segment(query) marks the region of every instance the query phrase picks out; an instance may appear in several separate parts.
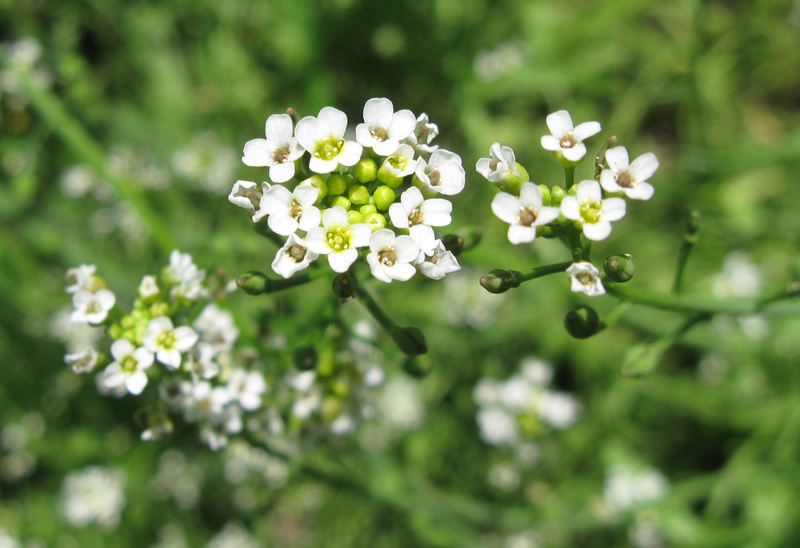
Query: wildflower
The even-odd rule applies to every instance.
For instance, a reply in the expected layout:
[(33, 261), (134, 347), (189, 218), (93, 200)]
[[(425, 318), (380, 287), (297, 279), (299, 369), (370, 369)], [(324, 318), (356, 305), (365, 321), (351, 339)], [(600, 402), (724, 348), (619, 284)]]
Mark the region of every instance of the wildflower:
[(420, 187), (424, 194), (432, 194), (455, 195), (461, 192), (465, 185), (465, 173), (460, 156), (452, 152), (441, 149), (433, 152), (427, 161), (422, 158), (418, 159), (414, 174), (414, 184)]
[(124, 475), (120, 470), (103, 468), (98, 466), (91, 466), (80, 471), (68, 474), (64, 480), (62, 487), (60, 510), (62, 514), (72, 526), (82, 528), (94, 522), (104, 529), (111, 530), (116, 528), (120, 521), (120, 514), (126, 503), (124, 492)]
[(388, 229), (381, 229), (372, 234), (369, 242), (370, 252), (367, 256), (367, 261), (374, 277), (389, 284), (392, 280), (407, 281), (417, 272), (411, 262), (417, 259), (419, 254), (419, 247), (412, 237), (403, 235), (397, 237), (394, 232)]
[(414, 173), (417, 165), (417, 160), (414, 159), (414, 150), (410, 145), (404, 144), (398, 147), (395, 151), (384, 160), (379, 169), (377, 175), (379, 180), (389, 186), (394, 188), (402, 184), (403, 178)]
[(205, 280), (206, 272), (200, 269), (193, 263), (191, 255), (181, 253), (177, 250), (173, 250), (170, 255), (170, 264), (167, 269), (168, 276), (173, 283), (179, 284), (172, 288), (171, 295), (174, 299), (179, 296), (192, 301), (197, 300), (207, 294), (206, 290), (201, 284)]
[(194, 328), (201, 337), (203, 341), (209, 343), (216, 353), (225, 352), (230, 352), (233, 348), (233, 344), (239, 336), (239, 331), (234, 322), (233, 315), (229, 312), (222, 309), (214, 303), (209, 303), (202, 311), (193, 324)]
[(70, 321), (78, 323), (84, 323), (99, 324), (105, 320), (109, 312), (115, 305), (116, 299), (113, 293), (107, 289), (100, 289), (93, 293), (85, 290), (80, 290), (73, 294), (73, 304), (76, 310), (70, 315)]
[(476, 417), (480, 431), (481, 438), (487, 443), (493, 445), (513, 445), (517, 440), (519, 436), (519, 426), (516, 417), (508, 411), (498, 407), (489, 407), (480, 409)]
[(502, 146), (496, 141), (490, 148), (490, 154), (491, 158), (483, 158), (479, 159), (476, 165), (476, 170), (484, 177), (491, 182), (496, 183), (503, 183), (509, 174), (514, 174), (516, 164), (514, 151), (510, 147)]
[(405, 229), (418, 225), (435, 226), (446, 226), (450, 224), (451, 220), (452, 203), (445, 199), (435, 198), (425, 200), (420, 190), (415, 187), (410, 187), (400, 196), (400, 203), (394, 203), (389, 208), (389, 217), (396, 228)]
[(445, 275), (457, 271), (461, 268), (454, 254), (446, 249), (441, 240), (436, 239), (432, 229), (423, 225), (418, 225), (410, 228), (410, 235), (416, 242), (420, 250), (418, 257), (412, 262), (416, 267), (418, 271), (427, 277), (436, 280), (443, 278)]
[(91, 372), (97, 364), (98, 360), (98, 352), (92, 347), (88, 347), (81, 351), (65, 355), (64, 359), (67, 364), (70, 365), (73, 371), (78, 374)]
[(182, 361), (181, 354), (185, 353), (194, 346), (198, 339), (197, 333), (190, 327), (186, 326), (174, 327), (170, 317), (160, 316), (150, 320), (143, 338), (143, 344), (146, 349), (153, 353), (158, 361), (172, 369), (178, 369)]
[(299, 229), (305, 231), (319, 225), (321, 218), (321, 211), (314, 205), (319, 195), (319, 189), (310, 185), (298, 185), (293, 192), (282, 186), (276, 185), (265, 191), (261, 199), (259, 211), (254, 215), (253, 220), (257, 221), (269, 214), (267, 221), (269, 228), (278, 235), (288, 236), (295, 233)]
[(610, 222), (621, 219), (626, 214), (626, 202), (620, 198), (608, 198), (602, 201), (602, 193), (599, 183), (593, 180), (587, 180), (580, 183), (577, 187), (576, 196), (567, 196), (562, 199), (561, 210), (565, 217), (574, 221), (581, 225), (585, 236), (590, 240), (599, 241), (607, 238), (611, 231)]
[(238, 180), (234, 185), (227, 199), (236, 206), (246, 209), (253, 218), (260, 203), (262, 195), (272, 186), (269, 183), (263, 182), (260, 187), (255, 182), (242, 180)]
[(502, 192), (496, 195), (491, 204), (492, 210), (499, 219), (510, 224), (507, 236), (512, 245), (534, 241), (537, 227), (546, 225), (557, 219), (560, 213), (558, 208), (543, 206), (541, 189), (532, 182), (527, 182), (522, 185), (519, 198), (508, 193)]
[(600, 173), (600, 183), (605, 191), (610, 193), (623, 192), (628, 198), (638, 200), (647, 200), (654, 194), (654, 188), (647, 181), (657, 169), (659, 164), (655, 154), (647, 153), (639, 157), (629, 164), (629, 157), (627, 148), (620, 146), (606, 150), (605, 157), (607, 167)]
[(142, 279), (139, 286), (138, 291), (140, 297), (145, 300), (151, 299), (157, 296), (160, 292), (155, 276), (145, 275)]
[(190, 390), (182, 402), (182, 408), (185, 419), (189, 422), (197, 422), (201, 420), (205, 420), (218, 419), (223, 416), (224, 409), (230, 401), (230, 397), (228, 392), (225, 387), (214, 387), (208, 382), (204, 381), (200, 381), (193, 384)]
[(335, 206), (325, 211), (322, 218), (323, 226), (310, 229), (306, 238), (306, 245), (309, 250), (320, 255), (327, 255), (329, 264), (334, 271), (340, 273), (347, 271), (358, 256), (357, 248), (368, 245), (372, 231), (369, 225), (365, 223), (350, 224), (346, 210), (340, 206)]
[(298, 121), (295, 133), (298, 141), (311, 155), (309, 167), (313, 172), (322, 174), (331, 172), (337, 169), (339, 165), (354, 166), (360, 159), (363, 148), (361, 144), (351, 141), (344, 141), (344, 135), (347, 124), (347, 118), (344, 113), (332, 107), (325, 107), (319, 111), (318, 117), (308, 116)]
[(565, 160), (572, 164), (578, 163), (585, 155), (587, 151), (582, 141), (600, 132), (602, 128), (598, 122), (586, 122), (574, 127), (571, 117), (566, 110), (561, 110), (547, 116), (546, 123), (552, 134), (541, 137), (541, 144), (544, 149), (562, 155)]
[(244, 155), (242, 160), (246, 165), (256, 167), (269, 167), (269, 177), (275, 183), (285, 183), (295, 176), (295, 166), (294, 162), (302, 156), (304, 152), (297, 139), (292, 136), (292, 118), (287, 114), (270, 115), (266, 122), (265, 129), (266, 139), (254, 139), (247, 142), (244, 147)]
[(416, 120), (414, 115), (411, 111), (406, 109), (394, 112), (392, 102), (385, 98), (373, 98), (366, 102), (363, 112), (365, 123), (359, 124), (356, 128), (356, 140), (365, 147), (371, 147), (378, 156), (388, 156), (394, 153), (400, 145), (401, 142), (412, 134), (416, 125)]
[(65, 288), (66, 293), (76, 293), (79, 291), (85, 291), (93, 293), (102, 287), (98, 285), (98, 279), (95, 275), (96, 265), (80, 265), (79, 267), (67, 269), (65, 277), (67, 281), (70, 285)]
[(585, 261), (580, 261), (571, 265), (566, 271), (570, 278), (571, 282), (571, 291), (578, 293), (584, 293), (589, 296), (598, 296), (606, 293), (599, 275), (599, 271), (591, 262)]
[(271, 265), (274, 272), (287, 279), (296, 273), (308, 267), (312, 262), (318, 258), (318, 254), (308, 250), (304, 239), (299, 237), (295, 234), (291, 234), (283, 247), (279, 249)]
[(228, 393), (231, 400), (237, 402), (245, 411), (254, 411), (261, 407), (261, 396), (267, 389), (267, 385), (262, 374), (256, 371), (247, 371), (241, 368), (235, 368), (231, 372), (227, 387)]
[(416, 120), (416, 124), (414, 130), (403, 142), (410, 145), (415, 148), (416, 152), (422, 154), (430, 154), (438, 148), (436, 145), (431, 146), (430, 143), (438, 134), (439, 130), (437, 125), (429, 122), (429, 118), (426, 113), (422, 113)]
[(147, 384), (148, 380), (145, 370), (152, 366), (154, 355), (144, 347), (135, 348), (128, 339), (119, 339), (112, 344), (110, 352), (115, 360), (106, 368), (102, 383), (106, 389), (113, 389), (123, 384), (129, 393), (135, 395), (141, 394)]

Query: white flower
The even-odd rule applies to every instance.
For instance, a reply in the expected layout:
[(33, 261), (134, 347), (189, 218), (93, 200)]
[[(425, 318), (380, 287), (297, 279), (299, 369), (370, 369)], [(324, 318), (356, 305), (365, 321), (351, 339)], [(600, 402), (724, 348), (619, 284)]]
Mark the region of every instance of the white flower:
[(216, 353), (225, 352), (230, 352), (233, 348), (233, 344), (239, 336), (239, 331), (234, 322), (233, 315), (228, 311), (222, 309), (214, 303), (210, 303), (203, 310), (194, 322), (194, 328), (200, 335), (203, 341), (210, 344)]
[(606, 293), (599, 275), (599, 271), (591, 262), (585, 261), (580, 261), (571, 265), (566, 271), (571, 281), (571, 291), (578, 293), (584, 293), (589, 296), (598, 296)]
[(340, 273), (346, 272), (358, 256), (357, 248), (368, 245), (372, 231), (371, 227), (365, 223), (350, 224), (346, 210), (340, 206), (335, 206), (326, 210), (322, 219), (323, 226), (312, 228), (308, 233), (306, 239), (306, 246), (312, 252), (321, 255), (327, 255), (329, 264), (334, 271)]
[(96, 292), (99, 288), (95, 280), (96, 265), (81, 265), (77, 267), (68, 269), (65, 276), (66, 280), (70, 285), (65, 288), (66, 293), (75, 293), (80, 291)]
[(70, 322), (98, 324), (105, 320), (109, 312), (115, 305), (116, 299), (113, 293), (107, 289), (100, 289), (93, 293), (84, 290), (80, 290), (73, 294), (73, 304), (76, 309), (70, 316)]
[(437, 226), (448, 226), (451, 220), (452, 203), (445, 199), (435, 198), (425, 200), (420, 190), (415, 187), (410, 187), (400, 196), (400, 203), (394, 203), (389, 208), (389, 217), (396, 228), (407, 229), (416, 225)]
[(308, 267), (312, 262), (318, 258), (318, 254), (307, 249), (305, 241), (295, 234), (291, 234), (282, 248), (278, 250), (271, 266), (274, 272), (287, 279), (296, 273)]
[(654, 188), (647, 181), (655, 172), (660, 165), (654, 153), (647, 153), (639, 157), (629, 164), (629, 157), (627, 149), (622, 146), (606, 150), (605, 157), (606, 168), (600, 173), (600, 182), (604, 190), (610, 193), (623, 192), (628, 198), (638, 200), (647, 200), (654, 194)]
[(149, 275), (145, 275), (142, 279), (139, 286), (138, 290), (139, 296), (143, 299), (149, 299), (159, 294), (160, 290), (158, 287), (157, 282), (155, 277)]
[(200, 381), (192, 385), (190, 391), (182, 401), (183, 413), (187, 422), (196, 422), (205, 419), (212, 420), (222, 418), (224, 410), (230, 400), (230, 396), (224, 387), (212, 387), (211, 384), (205, 381)]
[(566, 110), (561, 110), (547, 116), (546, 123), (552, 135), (546, 135), (541, 138), (541, 144), (544, 149), (555, 152), (560, 152), (567, 161), (574, 163), (579, 162), (584, 156), (587, 150), (582, 141), (600, 132), (602, 127), (597, 121), (586, 122), (574, 127), (571, 117)]
[(514, 152), (510, 147), (502, 146), (496, 141), (490, 148), (490, 154), (491, 158), (480, 158), (476, 164), (476, 170), (484, 177), (491, 182), (496, 183), (503, 183), (508, 175), (515, 175), (520, 176), (516, 166), (515, 156)]
[(537, 408), (539, 415), (544, 422), (557, 429), (565, 429), (574, 424), (578, 417), (580, 406), (571, 395), (564, 393), (546, 391), (537, 399)]
[(98, 358), (98, 352), (92, 347), (88, 347), (81, 351), (74, 353), (66, 354), (64, 358), (66, 364), (70, 365), (73, 371), (79, 374), (91, 372), (97, 364)]
[(120, 470), (103, 468), (96, 466), (91, 466), (80, 471), (69, 473), (63, 481), (60, 505), (60, 512), (72, 526), (82, 528), (94, 522), (103, 528), (108, 530), (115, 529), (119, 524), (121, 512), (127, 502), (124, 493), (124, 475)]
[(344, 113), (332, 107), (325, 107), (319, 111), (318, 117), (309, 116), (305, 117), (298, 122), (295, 132), (298, 141), (311, 155), (309, 167), (313, 172), (322, 174), (331, 172), (337, 169), (340, 164), (346, 166), (354, 166), (360, 159), (363, 148), (358, 142), (343, 140), (347, 125), (347, 118)]
[(582, 227), (584, 235), (590, 240), (599, 241), (607, 238), (611, 231), (610, 222), (621, 219), (626, 214), (626, 202), (621, 198), (610, 198), (603, 200), (600, 184), (593, 180), (581, 181), (577, 188), (576, 196), (565, 196), (561, 204), (561, 212), (567, 218), (578, 222)]
[(437, 125), (429, 122), (429, 118), (426, 113), (422, 113), (416, 120), (415, 129), (403, 142), (414, 147), (417, 153), (428, 154), (436, 150), (439, 147), (430, 145), (431, 141), (438, 135), (439, 130)]
[(403, 235), (397, 237), (391, 229), (380, 229), (372, 234), (369, 243), (370, 252), (367, 256), (367, 261), (374, 277), (389, 284), (392, 280), (407, 281), (417, 272), (411, 262), (417, 259), (419, 254), (419, 247), (412, 237)]
[(215, 360), (218, 354), (213, 346), (205, 342), (199, 342), (187, 353), (187, 363), (186, 367), (192, 375), (193, 380), (197, 381), (197, 378), (210, 379), (214, 378), (219, 374), (220, 370), (219, 364)]
[(410, 235), (416, 242), (420, 250), (418, 257), (413, 263), (419, 272), (428, 277), (435, 280), (441, 279), (447, 274), (460, 270), (460, 266), (454, 254), (446, 249), (441, 240), (436, 239), (432, 229), (424, 225), (417, 225), (410, 228)]
[(185, 326), (174, 328), (170, 317), (162, 316), (151, 319), (143, 338), (143, 344), (146, 349), (155, 354), (157, 360), (171, 369), (179, 369), (182, 360), (181, 355), (194, 346), (198, 339), (198, 335), (191, 327)]
[(427, 161), (422, 158), (418, 159), (415, 171), (414, 183), (419, 183), (423, 192), (428, 195), (432, 194), (455, 195), (461, 192), (465, 185), (465, 173), (460, 156), (452, 152), (441, 149), (433, 152)]
[(262, 195), (272, 186), (266, 182), (262, 182), (260, 188), (257, 183), (250, 181), (238, 180), (234, 185), (228, 197), (230, 202), (248, 211), (251, 216), (255, 215), (256, 210), (259, 206)]
[(395, 152), (400, 146), (400, 142), (410, 136), (416, 127), (416, 120), (414, 115), (411, 111), (406, 109), (394, 113), (392, 101), (385, 98), (374, 98), (367, 101), (364, 107), (363, 112), (365, 123), (359, 124), (356, 128), (356, 140), (365, 147), (371, 147), (378, 156), (388, 156)]
[(519, 425), (515, 416), (507, 411), (498, 407), (480, 408), (476, 417), (480, 431), (481, 438), (487, 443), (494, 445), (511, 445), (516, 442), (519, 436)]
[(262, 194), (259, 211), (254, 215), (253, 220), (257, 221), (269, 214), (267, 221), (269, 228), (278, 235), (288, 236), (295, 233), (298, 229), (306, 231), (319, 225), (321, 218), (321, 211), (314, 205), (319, 195), (319, 189), (310, 185), (298, 185), (293, 192), (282, 186), (273, 186)]
[(228, 393), (231, 401), (236, 401), (245, 411), (254, 411), (261, 407), (261, 396), (267, 389), (267, 385), (262, 374), (256, 371), (249, 372), (241, 368), (235, 368), (231, 372), (227, 387)]
[(242, 160), (246, 165), (256, 167), (269, 167), (269, 178), (276, 183), (283, 183), (293, 178), (295, 174), (295, 166), (294, 162), (302, 156), (304, 152), (297, 139), (292, 136), (292, 118), (287, 114), (270, 115), (266, 122), (265, 129), (266, 139), (254, 139), (247, 142), (244, 147), (244, 155)]
[(379, 169), (378, 173), (378, 177), (382, 182), (395, 186), (399, 185), (393, 183), (400, 181), (405, 177), (414, 173), (418, 162), (414, 157), (415, 153), (413, 148), (410, 145), (404, 144), (398, 147), (395, 151), (384, 160)]
[(141, 394), (147, 384), (148, 380), (145, 370), (153, 365), (154, 355), (144, 347), (135, 348), (128, 339), (119, 339), (112, 344), (110, 351), (115, 360), (106, 368), (102, 383), (106, 389), (113, 389), (123, 384), (129, 393), (135, 395)]
[(510, 224), (507, 235), (509, 240), (512, 244), (526, 243), (533, 241), (536, 235), (536, 227), (547, 225), (559, 217), (559, 208), (543, 206), (541, 190), (538, 186), (531, 182), (527, 182), (522, 185), (519, 198), (508, 193), (502, 192), (496, 195), (491, 204), (492, 210), (499, 219)]
[(167, 269), (168, 274), (172, 281), (179, 284), (171, 289), (171, 296), (174, 298), (178, 296), (194, 301), (206, 295), (206, 290), (202, 285), (206, 275), (205, 271), (200, 269), (193, 263), (191, 255), (181, 253), (177, 250), (173, 250), (170, 255), (170, 264)]

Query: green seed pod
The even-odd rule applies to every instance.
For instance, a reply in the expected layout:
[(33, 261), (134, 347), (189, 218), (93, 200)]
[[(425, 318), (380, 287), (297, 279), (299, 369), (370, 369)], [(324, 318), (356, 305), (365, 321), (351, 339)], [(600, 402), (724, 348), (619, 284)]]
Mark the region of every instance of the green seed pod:
[(337, 196), (331, 200), (331, 207), (340, 206), (346, 210), (350, 210), (351, 206), (350, 200), (344, 196)]
[(319, 204), (327, 196), (328, 192), (328, 188), (326, 182), (319, 175), (315, 175), (303, 181), (299, 184), (305, 185), (309, 185), (313, 186), (319, 190), (319, 194), (317, 199), (314, 203)]
[(464, 246), (464, 242), (463, 238), (458, 235), (454, 234), (450, 234), (443, 236), (441, 240), (445, 248), (452, 253), (457, 257), (463, 252)]
[(396, 193), (390, 186), (382, 185), (377, 187), (373, 195), (375, 205), (378, 209), (383, 211), (388, 210), (391, 205), (396, 201)]
[(519, 287), (520, 283), (517, 276), (518, 272), (511, 270), (496, 269), (491, 271), (480, 279), (480, 285), (490, 293), (497, 294), (503, 293), (512, 288)]
[(394, 174), (391, 170), (390, 164), (387, 159), (381, 166), (378, 171), (377, 178), (386, 185), (392, 188), (396, 188), (400, 186), (403, 182), (403, 177), (400, 177)]
[(316, 349), (312, 346), (304, 346), (297, 349), (294, 353), (293, 358), (294, 366), (301, 371), (308, 371), (316, 368), (318, 361), (318, 355)]
[(264, 273), (256, 271), (249, 271), (237, 279), (236, 283), (239, 288), (251, 295), (256, 295), (270, 292), (269, 291), (269, 280)]
[(347, 183), (344, 177), (339, 174), (334, 173), (330, 175), (327, 181), (327, 187), (329, 195), (335, 196), (343, 194), (347, 189)]
[(352, 297), (355, 291), (355, 283), (353, 277), (348, 273), (343, 273), (338, 275), (333, 279), (332, 288), (335, 295), (342, 300), (346, 300)]
[(412, 377), (417, 378), (423, 378), (431, 372), (433, 366), (431, 360), (426, 356), (419, 356), (415, 357), (408, 357), (403, 363), (402, 367), (405, 372)]
[(352, 185), (348, 190), (348, 195), (350, 200), (352, 204), (361, 205), (367, 204), (369, 199), (370, 194), (366, 186), (360, 185)]
[(578, 339), (584, 339), (590, 337), (595, 334), (600, 330), (600, 322), (597, 313), (590, 307), (583, 305), (579, 305), (568, 312), (565, 317), (564, 324), (567, 331), (570, 335)]
[(394, 341), (402, 352), (408, 356), (412, 357), (427, 353), (427, 347), (423, 333), (418, 328), (412, 327), (405, 328), (399, 327), (395, 327), (391, 332), (391, 336)]
[(377, 164), (372, 158), (368, 158), (360, 161), (353, 168), (353, 174), (358, 181), (365, 184), (375, 180), (377, 175)]
[(613, 281), (619, 283), (624, 283), (628, 281), (633, 277), (635, 269), (631, 255), (625, 254), (623, 255), (613, 255), (608, 257), (605, 261), (603, 266), (605, 274)]

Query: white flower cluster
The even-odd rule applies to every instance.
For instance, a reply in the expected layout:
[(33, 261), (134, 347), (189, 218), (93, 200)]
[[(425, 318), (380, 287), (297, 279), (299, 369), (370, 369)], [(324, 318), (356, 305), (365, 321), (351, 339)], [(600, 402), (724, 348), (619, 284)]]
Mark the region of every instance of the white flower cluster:
[[(97, 386), (101, 393), (117, 396), (142, 394), (152, 378), (162, 379), (156, 391), (170, 410), (183, 416), (186, 421), (200, 423), (202, 438), (214, 449), (224, 446), (228, 437), (243, 430), (243, 414), (257, 411), (262, 405), (261, 398), (268, 388), (262, 373), (237, 366), (234, 354), (234, 344), (239, 335), (231, 314), (208, 302), (192, 323), (187, 321), (187, 313), (209, 294), (204, 285), (206, 273), (195, 265), (191, 257), (176, 250), (170, 256), (170, 263), (159, 276), (145, 276), (139, 286), (138, 295), (129, 314), (117, 309), (111, 316), (117, 299), (96, 274), (95, 265), (82, 265), (66, 273), (76, 310), (70, 315), (73, 322), (108, 325), (107, 332), (112, 340), (107, 351), (90, 346), (65, 356), (65, 361), (78, 374), (98, 371)], [(143, 440), (157, 439), (171, 432), (172, 424), (165, 414), (155, 411), (148, 420), (149, 426), (141, 435)], [(110, 355), (110, 364), (103, 363), (105, 355)]]
[[(492, 210), (498, 218), (509, 224), (507, 236), (512, 245), (532, 242), (538, 236), (566, 236), (570, 230), (580, 230), (587, 240), (598, 241), (606, 239), (611, 233), (611, 223), (624, 217), (626, 210), (625, 198), (636, 200), (648, 200), (655, 190), (647, 181), (655, 172), (660, 164), (653, 153), (644, 154), (631, 163), (626, 148), (622, 146), (613, 147), (605, 152), (601, 170), (596, 179), (584, 180), (568, 189), (557, 186), (537, 185), (529, 180), (528, 172), (515, 159), (514, 151), (495, 142), (490, 149), (490, 158), (481, 158), (476, 165), (476, 170), (502, 190), (492, 201)], [(584, 140), (600, 132), (602, 126), (597, 122), (586, 122), (574, 127), (571, 116), (563, 110), (549, 115), (546, 121), (551, 134), (542, 137), (541, 142), (543, 148), (552, 152), (567, 169), (573, 169), (584, 157), (587, 151)], [(572, 291), (599, 296), (605, 292), (599, 278), (599, 271), (589, 262), (578, 262), (567, 271), (572, 281)]]
[[(363, 109), (364, 121), (355, 128), (355, 141), (346, 138), (347, 116), (333, 107), (324, 107), (317, 116), (305, 116), (294, 126), (290, 114), (274, 114), (267, 119), (264, 139), (254, 139), (246, 143), (242, 160), (247, 166), (269, 167), (269, 182), (237, 181), (228, 197), (232, 203), (247, 210), (254, 223), (266, 218), (270, 231), (288, 238), (272, 263), (273, 271), (287, 279), (324, 255), (334, 272), (345, 273), (358, 258), (360, 248), (368, 248), (366, 259), (374, 276), (383, 282), (406, 281), (418, 272), (434, 280), (460, 268), (455, 257), (435, 234), (434, 229), (451, 224), (452, 203), (443, 197), (461, 193), (465, 184), (465, 175), (460, 156), (430, 144), (439, 131), (424, 113), (417, 118), (410, 110), (395, 111), (392, 102), (385, 98), (372, 98)], [(300, 172), (309, 175), (301, 181)]]
[(615, 514), (623, 513), (649, 505), (653, 504), (664, 498), (669, 490), (669, 484), (666, 478), (659, 471), (652, 468), (644, 468), (626, 464), (619, 464), (609, 468), (606, 473), (606, 478), (603, 490), (603, 497), (606, 505), (611, 512)]
[(66, 476), (63, 483), (60, 505), (61, 513), (73, 527), (82, 528), (94, 523), (104, 529), (111, 530), (116, 529), (120, 521), (121, 513), (126, 503), (124, 492), (125, 477), (120, 469), (109, 469), (97, 466), (91, 466), (77, 472), (73, 472)]
[(536, 437), (549, 428), (566, 429), (576, 421), (581, 407), (570, 394), (551, 390), (547, 386), (552, 379), (553, 373), (551, 366), (544, 361), (534, 358), (526, 358), (521, 365), (521, 373), (512, 376), (503, 382), (488, 378), (481, 379), (475, 387), (473, 397), (479, 408), (476, 418), (482, 439), (490, 445), (513, 447), (525, 442), (525, 438)]

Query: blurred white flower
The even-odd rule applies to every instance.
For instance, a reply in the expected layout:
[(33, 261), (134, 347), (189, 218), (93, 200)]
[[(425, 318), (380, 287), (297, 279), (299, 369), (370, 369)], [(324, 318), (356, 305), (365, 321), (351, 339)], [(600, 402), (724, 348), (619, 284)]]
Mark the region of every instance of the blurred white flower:
[(59, 508), (61, 513), (73, 527), (82, 528), (94, 523), (104, 529), (111, 530), (116, 529), (120, 520), (121, 513), (126, 503), (124, 492), (124, 475), (121, 470), (105, 468), (97, 466), (91, 466), (82, 470), (68, 474), (63, 482)]
[(758, 265), (744, 252), (738, 251), (729, 254), (725, 259), (722, 271), (713, 278), (712, 289), (715, 296), (720, 299), (739, 298), (755, 298), (761, 294), (763, 285), (763, 275)]
[(622, 513), (657, 502), (665, 496), (669, 489), (669, 485), (665, 477), (657, 470), (650, 468), (637, 469), (629, 465), (617, 465), (607, 469), (606, 478), (603, 490), (603, 497), (606, 504), (613, 513)]

